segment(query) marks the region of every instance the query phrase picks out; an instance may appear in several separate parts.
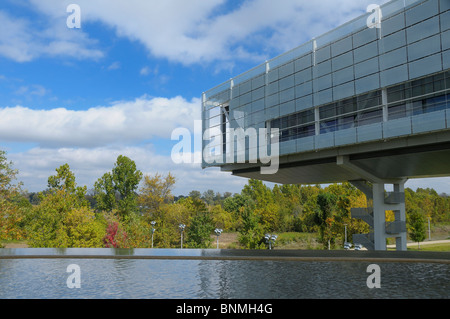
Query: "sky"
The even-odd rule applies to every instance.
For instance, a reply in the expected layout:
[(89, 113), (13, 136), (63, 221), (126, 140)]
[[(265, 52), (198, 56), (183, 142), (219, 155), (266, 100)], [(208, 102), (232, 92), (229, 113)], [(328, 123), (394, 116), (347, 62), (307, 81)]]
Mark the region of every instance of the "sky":
[[(170, 138), (175, 128), (186, 128), (193, 134), (196, 120), (201, 118), (201, 93), (262, 63), (304, 43), (364, 13), (369, 4), (382, 4), (387, 0), (279, 0), (127, 0), (1, 0), (0, 6), (0, 149), (7, 151), (7, 156), (19, 172), (18, 179), (24, 183), (24, 189), (33, 192), (45, 190), (49, 176), (55, 174), (55, 169), (67, 162), (76, 176), (78, 184), (92, 188), (96, 180), (112, 169), (118, 156), (123, 154), (135, 161), (138, 169), (147, 175), (172, 173), (178, 179), (174, 191), (175, 195), (187, 195), (191, 190), (239, 193), (248, 180), (213, 168), (203, 170), (199, 163), (177, 164), (171, 159), (171, 149), (179, 142)], [(433, 187), (439, 192), (450, 193), (450, 180), (446, 178), (409, 180), (406, 187)], [(70, 4), (76, 4), (80, 9), (80, 28), (69, 28), (67, 22), (74, 12), (67, 9)]]

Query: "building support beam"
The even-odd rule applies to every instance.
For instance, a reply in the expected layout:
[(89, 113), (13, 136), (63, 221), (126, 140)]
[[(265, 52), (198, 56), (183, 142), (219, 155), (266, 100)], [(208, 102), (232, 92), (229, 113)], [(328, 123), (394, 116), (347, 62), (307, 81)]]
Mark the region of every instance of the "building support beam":
[[(361, 168), (350, 162), (349, 158), (345, 156), (339, 156), (337, 159), (337, 164), (346, 169), (361, 176), (363, 180), (353, 181), (349, 181), (365, 194), (368, 201), (372, 203), (373, 207), (373, 242), (373, 249), (382, 251), (387, 250), (386, 239), (392, 237), (396, 237), (396, 250), (401, 251), (406, 250), (406, 219), (404, 195), (404, 185), (407, 179), (385, 180), (381, 179), (371, 173)], [(385, 184), (393, 184), (393, 199), (386, 201)], [(386, 223), (386, 211), (394, 211), (395, 221), (390, 223)]]

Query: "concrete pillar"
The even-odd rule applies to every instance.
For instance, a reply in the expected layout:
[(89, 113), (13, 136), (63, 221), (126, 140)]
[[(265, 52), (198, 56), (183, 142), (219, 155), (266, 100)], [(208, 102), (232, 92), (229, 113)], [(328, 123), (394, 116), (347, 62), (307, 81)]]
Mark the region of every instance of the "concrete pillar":
[[(400, 233), (398, 237), (396, 237), (396, 250), (399, 251), (406, 251), (407, 249), (407, 233), (405, 228), (405, 231)], [(395, 220), (404, 223), (406, 226), (406, 213), (405, 200), (401, 203), (397, 204), (399, 209), (395, 211)], [(402, 183), (394, 184), (394, 192), (398, 192), (404, 194), (404, 182), (400, 182)]]
[(386, 237), (385, 226), (386, 222), (385, 213), (385, 206), (384, 199), (385, 197), (384, 190), (385, 192), (384, 183), (372, 183), (373, 193), (373, 214), (374, 222), (373, 226), (374, 236), (374, 249), (383, 251), (387, 249), (386, 244)]

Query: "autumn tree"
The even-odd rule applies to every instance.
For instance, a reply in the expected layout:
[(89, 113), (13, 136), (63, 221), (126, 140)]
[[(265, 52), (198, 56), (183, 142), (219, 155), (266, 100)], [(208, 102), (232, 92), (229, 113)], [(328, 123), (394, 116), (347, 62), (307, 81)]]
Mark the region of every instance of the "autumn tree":
[(105, 225), (96, 216), (89, 206), (89, 202), (84, 197), (86, 191), (86, 187), (78, 187), (75, 181), (75, 177), (68, 164), (65, 164), (56, 169), (57, 174), (48, 178), (49, 191), (40, 193), (40, 203), (32, 209), (28, 217), (27, 222), (28, 244), (32, 247), (59, 247), (63, 248), (74, 247), (102, 247), (102, 240), (105, 230)]
[(144, 180), (142, 188), (140, 189), (139, 200), (139, 204), (142, 208), (143, 211), (149, 215), (151, 215), (160, 211), (162, 205), (167, 204), (173, 202), (174, 197), (172, 193), (173, 188), (176, 182), (175, 178), (170, 172), (164, 177), (158, 173), (153, 176), (148, 175), (144, 176)]
[(26, 199), (21, 188), (22, 184), (16, 181), (18, 170), (13, 168), (13, 163), (7, 159), (6, 152), (0, 150), (0, 240), (20, 240), (25, 238), (25, 221), (27, 212), (31, 208), (31, 204)]

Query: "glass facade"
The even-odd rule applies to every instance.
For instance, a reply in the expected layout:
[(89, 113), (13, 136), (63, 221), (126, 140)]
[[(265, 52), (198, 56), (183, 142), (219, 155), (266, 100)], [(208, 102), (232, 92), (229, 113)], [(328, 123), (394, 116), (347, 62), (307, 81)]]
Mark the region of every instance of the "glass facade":
[(368, 28), (367, 23), (368, 14), (356, 19), (281, 56), (267, 62), (203, 94), (203, 129), (221, 128), (222, 139), (217, 139), (221, 151), (227, 152), (227, 136), (223, 133), (225, 129), (279, 128), (280, 155), (284, 155), (382, 139), (450, 128), (450, 0), (393, 0), (381, 6), (383, 17), (380, 28)]

